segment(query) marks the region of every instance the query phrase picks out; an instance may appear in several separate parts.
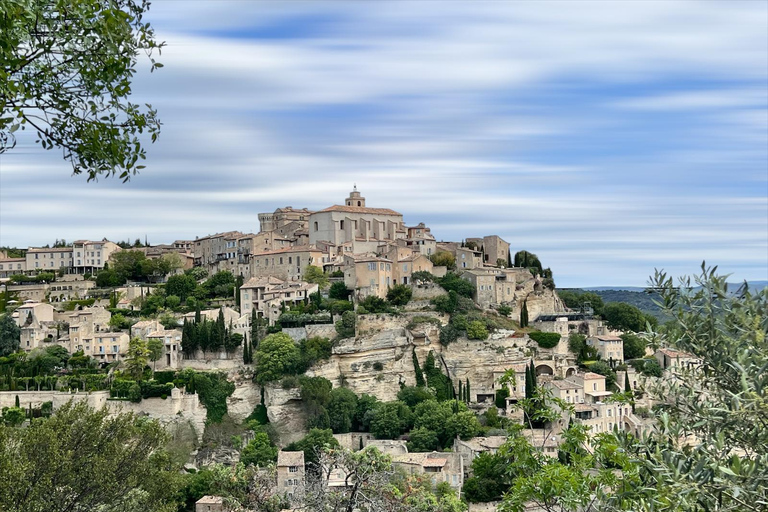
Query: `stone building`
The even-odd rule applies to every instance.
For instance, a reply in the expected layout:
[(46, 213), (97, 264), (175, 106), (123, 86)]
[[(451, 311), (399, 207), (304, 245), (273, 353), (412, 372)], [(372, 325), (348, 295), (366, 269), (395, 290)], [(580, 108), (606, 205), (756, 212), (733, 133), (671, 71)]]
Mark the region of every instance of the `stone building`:
[(103, 269), (105, 265), (113, 254), (122, 250), (118, 245), (106, 239), (99, 241), (78, 240), (74, 242), (71, 249), (73, 253), (72, 260), (72, 270), (74, 273), (83, 274), (87, 273), (94, 274)]
[(303, 451), (297, 451), (293, 452), (280, 450), (278, 453), (277, 468), (277, 484), (278, 492), (282, 493), (286, 493), (289, 499), (296, 499), (300, 498), (305, 482), (305, 463)]
[(288, 281), (301, 281), (307, 266), (314, 265), (322, 268), (324, 254), (317, 249), (307, 246), (296, 246), (252, 255), (250, 259), (250, 278), (263, 277), (275, 277)]
[(273, 213), (260, 213), (258, 217), (260, 225), (260, 233), (271, 232), (278, 236), (291, 239), (296, 237), (297, 233), (308, 229), (310, 214), (315, 213), (305, 208), (301, 209), (295, 209), (289, 205), (285, 207), (276, 209)]
[(370, 295), (385, 298), (388, 290), (394, 283), (393, 262), (389, 259), (373, 255), (349, 255), (344, 257), (344, 282), (348, 289), (355, 290), (360, 299)]
[(423, 474), (430, 477), (433, 485), (437, 485), (443, 482), (447, 482), (453, 489), (460, 490), (463, 484), (464, 478), (464, 466), (462, 456), (458, 453), (436, 452), (431, 452), (427, 453), (410, 453), (393, 456), (392, 461), (393, 466), (401, 468), (406, 474), (417, 475)]
[(26, 264), (28, 269), (38, 272), (44, 271), (55, 272), (62, 268), (68, 269), (74, 266), (73, 261), (73, 247), (63, 247), (61, 248), (29, 248), (26, 254)]
[(598, 353), (603, 360), (624, 361), (623, 344), (623, 340), (619, 336), (608, 334), (601, 334), (593, 336), (587, 338), (586, 343), (591, 346), (595, 347)]
[(273, 277), (254, 277), (247, 281), (240, 289), (240, 297), (241, 311), (245, 314), (249, 314), (254, 309), (264, 317), (269, 319), (271, 324), (277, 319), (284, 305), (289, 306), (307, 300), (311, 294), (316, 293), (319, 289), (318, 285), (301, 281), (286, 281)]
[(7, 258), (0, 259), (0, 278), (6, 278), (16, 274), (25, 274), (27, 271), (27, 267), (26, 258)]
[(506, 266), (509, 258), (510, 244), (505, 241), (497, 235), (492, 235), (481, 238), (467, 238), (465, 242), (473, 242), (478, 249), (483, 253), (482, 260), (484, 264), (495, 266), (498, 260), (502, 260)]

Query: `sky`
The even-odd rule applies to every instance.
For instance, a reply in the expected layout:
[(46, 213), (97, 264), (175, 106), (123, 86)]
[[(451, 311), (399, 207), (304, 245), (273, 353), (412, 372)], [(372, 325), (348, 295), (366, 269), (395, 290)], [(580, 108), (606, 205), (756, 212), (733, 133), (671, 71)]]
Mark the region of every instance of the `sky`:
[(258, 232), (257, 214), (285, 206), (319, 209), (343, 202), (355, 183), (370, 205), (401, 211), (408, 225), (425, 222), (439, 241), (496, 234), (511, 243), (512, 251), (529, 250), (552, 269), (558, 287), (643, 286), (656, 267), (675, 275), (696, 273), (704, 259), (736, 280), (768, 280), (768, 1), (574, 1), (445, 2), (203, 1), (155, 0), (146, 18), (166, 45), (159, 60), (165, 67), (150, 74), (148, 61), (140, 59), (132, 101), (154, 105), (163, 123), (160, 139), (148, 149), (147, 168), (125, 185), (115, 178), (86, 183), (56, 151), (46, 151), (23, 139), (13, 152), (0, 156), (0, 246), (37, 246), (63, 239), (145, 239), (159, 244), (230, 230)]

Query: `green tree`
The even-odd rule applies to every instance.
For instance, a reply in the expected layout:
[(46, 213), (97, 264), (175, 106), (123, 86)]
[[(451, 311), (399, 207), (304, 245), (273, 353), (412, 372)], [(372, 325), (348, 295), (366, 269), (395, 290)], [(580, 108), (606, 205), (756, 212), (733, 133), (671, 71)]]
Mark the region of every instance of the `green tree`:
[(640, 358), (645, 357), (646, 341), (638, 335), (631, 333), (626, 333), (620, 336), (623, 341), (623, 352), (625, 360)]
[(529, 317), (527, 305), (527, 300), (522, 303), (523, 304), (520, 315), (520, 326), (524, 328), (529, 326)]
[(303, 278), (306, 282), (318, 285), (319, 289), (323, 290), (328, 287), (329, 281), (328, 275), (324, 273), (322, 269), (316, 266), (312, 265), (308, 265), (304, 271)]
[(268, 435), (263, 432), (256, 432), (253, 439), (242, 449), (241, 453), (240, 462), (245, 465), (254, 465), (263, 467), (276, 462), (278, 453), (278, 448), (271, 443)]
[(414, 348), (412, 350), (412, 362), (414, 367), (416, 387), (424, 387), (426, 384), (422, 370), (420, 366), (419, 361)]
[(484, 323), (478, 320), (469, 322), (467, 329), (467, 337), (470, 339), (480, 340), (484, 340), (488, 338), (489, 334), (487, 329)]
[(431, 261), (435, 266), (444, 266), (451, 270), (456, 268), (455, 258), (454, 255), (449, 252), (445, 251), (439, 251), (429, 257)]
[(144, 374), (144, 370), (148, 363), (150, 355), (150, 352), (145, 341), (137, 337), (133, 337), (129, 343), (129, 348), (125, 362), (126, 372), (135, 380), (141, 380)]
[(181, 347), (183, 352), (186, 357), (192, 357), (199, 347), (197, 336), (196, 324), (190, 322), (185, 319), (182, 329), (182, 334)]
[(19, 407), (19, 399), (17, 394), (16, 399), (16, 407), (4, 407), (2, 410), (2, 422), (6, 425), (10, 427), (16, 427), (22, 424), (26, 418), (25, 410)]
[(298, 348), (291, 337), (284, 333), (276, 333), (265, 337), (261, 342), (258, 349), (255, 354), (256, 371), (255, 372), (255, 379), (260, 385), (270, 381), (279, 380), (283, 376), (292, 372), (301, 359), (301, 355)]
[(164, 350), (164, 343), (162, 339), (158, 338), (151, 338), (146, 341), (146, 346), (148, 353), (148, 357), (149, 361), (153, 362), (153, 373), (156, 368), (156, 362), (162, 357)]
[(449, 418), (445, 428), (446, 435), (450, 440), (458, 437), (464, 440), (477, 436), (480, 431), (481, 426), (475, 414), (470, 411), (464, 411), (454, 414)]
[(437, 435), (440, 445), (443, 446), (452, 439), (447, 431), (449, 419), (454, 415), (451, 402), (439, 402), (433, 399), (420, 402), (414, 409), (413, 417), (414, 419), (413, 424), (416, 429), (423, 428), (433, 432)]
[(441, 345), (446, 346), (456, 341), (461, 333), (453, 324), (449, 323), (440, 328), (439, 339)]
[(646, 330), (646, 324), (647, 318), (640, 309), (634, 306), (629, 304), (618, 302), (612, 302), (604, 305), (603, 316), (607, 325), (612, 329), (624, 331), (642, 332)]
[(430, 452), (440, 449), (440, 443), (436, 432), (423, 427), (419, 427), (412, 430), (408, 435), (407, 447), (409, 452)]
[(411, 408), (415, 407), (420, 403), (426, 400), (434, 400), (434, 395), (430, 390), (424, 387), (404, 386), (406, 387), (401, 388), (397, 395), (398, 400), (403, 402)]
[(387, 291), (387, 300), (391, 303), (396, 306), (403, 306), (407, 304), (411, 299), (412, 295), (412, 290), (410, 286), (402, 284), (396, 284)]
[(590, 371), (606, 377), (606, 389), (616, 389), (617, 381), (617, 377), (615, 372), (610, 366), (607, 362), (601, 360), (594, 363), (589, 366)]
[(197, 286), (197, 282), (191, 275), (183, 274), (175, 275), (169, 277), (166, 283), (165, 287), (167, 295), (175, 295), (184, 303), (190, 295), (191, 296)]
[(0, 357), (4, 357), (17, 351), (20, 346), (20, 329), (10, 314), (0, 315)]
[(348, 301), (351, 292), (346, 286), (343, 281), (337, 281), (330, 285), (329, 292), (329, 299)]
[(335, 329), (339, 338), (349, 338), (355, 336), (356, 314), (354, 311), (347, 311), (342, 314), (342, 318), (335, 323)]
[(160, 133), (160, 122), (151, 106), (144, 107), (127, 101), (139, 54), (144, 52), (149, 56), (152, 70), (161, 67), (151, 56), (165, 44), (156, 41), (152, 27), (143, 18), (150, 3), (133, 0), (116, 0), (107, 4), (96, 0), (31, 2), (19, 0), (10, 0), (0, 3), (0, 59), (3, 63), (0, 86), (0, 154), (15, 146), (15, 130), (29, 128), (35, 132), (39, 143), (46, 149), (62, 149), (65, 159), (71, 163), (75, 174), (87, 173), (89, 181), (98, 177), (118, 175), (124, 182), (144, 166), (139, 163), (146, 157), (140, 135), (147, 131), (153, 143)]
[(52, 512), (113, 511), (134, 511), (165, 512), (176, 509), (176, 500), (180, 482), (179, 467), (172, 462), (166, 451), (167, 436), (163, 427), (153, 420), (124, 413), (112, 414), (105, 408), (99, 411), (90, 408), (83, 402), (75, 403), (69, 402), (61, 407), (48, 419), (37, 419), (26, 429), (0, 428), (0, 475), (0, 510), (23, 512), (48, 511)]
[(335, 388), (330, 391), (330, 399), (328, 403), (327, 409), (330, 420), (330, 426), (334, 433), (346, 433), (351, 431), (353, 425), (358, 404), (358, 398), (351, 390), (344, 388)]
[(370, 424), (370, 431), (377, 439), (393, 439), (399, 436), (408, 430), (411, 424), (412, 414), (409, 407), (403, 403), (398, 401), (380, 403), (373, 411), (373, 415)]
[(300, 379), (300, 389), (301, 397), (307, 416), (307, 424), (308, 428), (316, 428), (325, 429), (330, 428), (330, 419), (326, 407), (330, 401), (332, 385), (330, 381), (322, 377), (310, 377), (302, 376)]
[(305, 456), (305, 464), (310, 465), (315, 465), (318, 461), (318, 455), (322, 450), (332, 448), (339, 448), (339, 443), (333, 436), (333, 432), (329, 429), (320, 429), (312, 428), (305, 437), (298, 441), (289, 444), (284, 451), (303, 451)]
[(519, 267), (528, 268), (533, 270), (540, 274), (541, 274), (543, 268), (541, 263), (538, 257), (534, 254), (524, 250), (521, 250), (516, 253), (514, 257), (514, 266)]

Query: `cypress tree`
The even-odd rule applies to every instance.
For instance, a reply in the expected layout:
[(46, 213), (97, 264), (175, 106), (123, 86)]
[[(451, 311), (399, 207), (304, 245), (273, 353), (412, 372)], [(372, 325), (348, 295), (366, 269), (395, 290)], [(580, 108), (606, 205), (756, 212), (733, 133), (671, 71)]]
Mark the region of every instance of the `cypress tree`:
[(533, 361), (532, 359), (530, 365), (531, 370), (531, 374), (532, 392), (533, 390), (534, 392), (537, 387), (537, 378), (535, 366)]
[(627, 371), (625, 371), (625, 375), (624, 390), (625, 392), (632, 391), (631, 385), (630, 382)]
[(201, 322), (201, 311), (199, 302), (196, 306), (195, 317), (195, 323), (198, 324)]
[(466, 402), (470, 404), (471, 398), (470, 382), (468, 378), (467, 377), (465, 386)]
[(463, 392), (462, 382), (463, 381), (459, 380), (458, 385), (458, 397), (463, 400), (464, 395)]
[(520, 318), (520, 326), (523, 327), (527, 327), (529, 324), (529, 318), (527, 304), (527, 299), (523, 304), (521, 311)]
[(416, 383), (416, 387), (424, 387), (426, 384), (423, 373), (419, 364), (419, 362), (415, 352), (415, 347), (412, 351), (412, 359), (415, 373)]

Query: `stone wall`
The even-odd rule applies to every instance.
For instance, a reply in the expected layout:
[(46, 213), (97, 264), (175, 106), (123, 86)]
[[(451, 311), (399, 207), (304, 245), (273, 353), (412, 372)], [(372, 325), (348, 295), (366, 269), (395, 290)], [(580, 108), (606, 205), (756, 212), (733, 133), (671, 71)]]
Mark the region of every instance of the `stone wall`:
[(191, 368), (197, 370), (219, 370), (230, 371), (243, 366), (242, 355), (237, 358), (229, 359), (184, 359), (180, 360), (180, 364), (181, 368)]
[(305, 325), (306, 336), (310, 338), (318, 336), (319, 337), (333, 339), (337, 335), (334, 324), (311, 324), (306, 326)]
[(435, 283), (424, 283), (426, 284), (414, 285), (412, 287), (412, 300), (428, 300), (440, 296), (448, 294), (441, 286)]
[(356, 329), (359, 336), (388, 330), (399, 329), (403, 329), (415, 316), (427, 316), (437, 318), (443, 325), (449, 321), (449, 316), (433, 311), (416, 311), (402, 313), (398, 315), (380, 314), (372, 314), (358, 315), (357, 320)]

